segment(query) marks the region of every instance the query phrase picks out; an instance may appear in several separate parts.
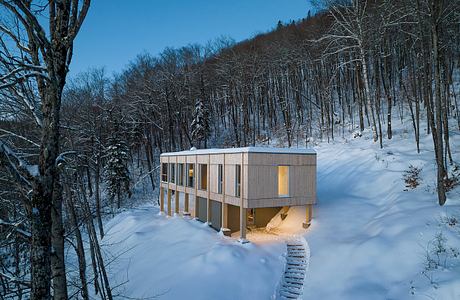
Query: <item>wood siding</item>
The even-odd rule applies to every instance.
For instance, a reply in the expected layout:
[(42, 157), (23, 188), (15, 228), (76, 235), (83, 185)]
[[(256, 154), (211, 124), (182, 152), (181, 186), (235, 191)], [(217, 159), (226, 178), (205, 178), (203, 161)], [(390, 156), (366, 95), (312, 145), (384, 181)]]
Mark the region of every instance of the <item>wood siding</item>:
[[(240, 206), (242, 202), (244, 208), (276, 207), (314, 204), (316, 200), (316, 154), (290, 154), (241, 152), (243, 153), (212, 154), (165, 156), (160, 157), (160, 163), (190, 163), (195, 164), (195, 187), (198, 183), (198, 164), (208, 164), (208, 190), (204, 191), (194, 188), (187, 188), (170, 183), (161, 182), (161, 186), (167, 189), (172, 189), (198, 196), (233, 205)], [(278, 169), (279, 165), (289, 166), (289, 195), (278, 197)], [(241, 164), (241, 196), (236, 198), (235, 183), (235, 164)], [(218, 164), (224, 165), (223, 175), (224, 181), (222, 194), (218, 194)], [(183, 172), (187, 172), (186, 164)]]

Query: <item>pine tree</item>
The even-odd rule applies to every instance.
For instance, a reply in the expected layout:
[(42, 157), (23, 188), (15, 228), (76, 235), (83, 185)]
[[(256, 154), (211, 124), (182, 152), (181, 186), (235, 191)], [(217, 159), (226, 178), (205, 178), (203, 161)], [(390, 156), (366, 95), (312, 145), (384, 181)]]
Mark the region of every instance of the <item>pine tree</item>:
[(200, 98), (196, 100), (195, 109), (191, 126), (191, 133), (192, 139), (196, 146), (200, 147), (202, 142), (204, 141), (204, 147), (207, 148), (207, 139), (209, 136), (210, 127), (209, 126), (209, 114), (202, 100)]
[(106, 163), (104, 171), (108, 188), (108, 192), (111, 202), (117, 197), (117, 208), (119, 209), (121, 205), (121, 199), (124, 194), (128, 194), (128, 197), (131, 197), (130, 183), (131, 181), (128, 167), (128, 146), (122, 139), (112, 138), (109, 141), (109, 145), (106, 151)]

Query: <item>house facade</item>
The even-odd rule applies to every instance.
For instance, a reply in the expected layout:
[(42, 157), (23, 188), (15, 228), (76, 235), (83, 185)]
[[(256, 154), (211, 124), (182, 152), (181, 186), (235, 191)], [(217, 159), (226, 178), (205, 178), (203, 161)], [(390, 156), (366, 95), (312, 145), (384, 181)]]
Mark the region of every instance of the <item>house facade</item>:
[[(209, 224), (213, 228), (227, 234), (240, 231), (240, 241), (246, 241), (246, 228), (264, 227), (281, 209), (292, 206), (305, 206), (306, 212), (304, 226), (309, 226), (312, 216), (313, 205), (316, 201), (316, 152), (308, 149), (303, 149), (256, 147), (196, 150), (166, 153), (161, 154), (160, 159), (161, 167), (160, 200), (160, 210), (171, 216), (174, 205), (174, 213), (179, 214), (189, 215)], [(180, 196), (183, 192), (184, 203), (180, 203)]]

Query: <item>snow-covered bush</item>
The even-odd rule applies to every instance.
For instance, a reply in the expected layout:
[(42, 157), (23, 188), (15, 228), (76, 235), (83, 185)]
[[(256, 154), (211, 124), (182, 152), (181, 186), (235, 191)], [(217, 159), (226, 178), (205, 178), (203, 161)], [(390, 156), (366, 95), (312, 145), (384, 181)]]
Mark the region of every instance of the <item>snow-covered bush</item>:
[(354, 139), (362, 137), (362, 132), (360, 131), (354, 131), (352, 135)]

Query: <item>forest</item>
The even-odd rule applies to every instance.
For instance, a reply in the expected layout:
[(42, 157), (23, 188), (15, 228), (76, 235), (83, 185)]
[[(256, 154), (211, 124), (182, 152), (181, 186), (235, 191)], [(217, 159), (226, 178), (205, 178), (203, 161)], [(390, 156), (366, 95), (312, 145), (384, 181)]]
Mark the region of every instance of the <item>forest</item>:
[[(437, 201), (444, 206), (447, 193), (454, 183), (449, 171), (454, 167), (449, 137), (460, 130), (460, 95), (453, 85), (460, 80), (460, 0), (374, 0), (328, 1), (315, 3), (317, 10), (296, 21), (275, 24), (273, 30), (237, 43), (230, 38), (223, 37), (203, 45), (189, 45), (177, 49), (167, 48), (158, 56), (143, 54), (136, 57), (118, 74), (107, 74), (103, 68), (94, 68), (72, 78), (66, 76), (71, 64), (73, 43), (90, 7), (90, 0), (60, 1), (0, 1), (0, 299), (61, 299), (76, 298), (89, 299), (92, 293), (106, 300), (114, 298), (99, 243), (104, 236), (103, 219), (132, 204), (141, 186), (153, 195), (159, 180), (159, 155), (163, 152), (200, 148), (267, 145), (293, 147), (313, 147), (316, 143), (348, 138), (366, 138), (384, 148), (393, 135), (392, 123), (410, 121), (414, 152), (422, 151), (419, 146), (421, 136), (428, 135), (432, 137), (437, 169)], [(70, 250), (76, 254), (77, 264), (67, 264), (65, 258)], [(420, 131), (421, 124), (426, 124), (427, 131)], [(43, 11), (50, 17), (43, 21)]]

